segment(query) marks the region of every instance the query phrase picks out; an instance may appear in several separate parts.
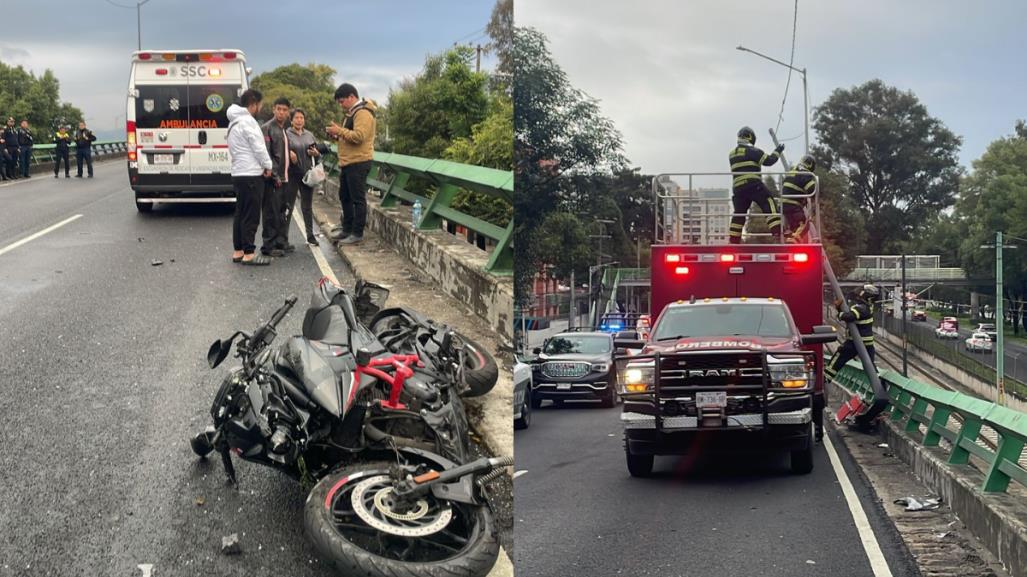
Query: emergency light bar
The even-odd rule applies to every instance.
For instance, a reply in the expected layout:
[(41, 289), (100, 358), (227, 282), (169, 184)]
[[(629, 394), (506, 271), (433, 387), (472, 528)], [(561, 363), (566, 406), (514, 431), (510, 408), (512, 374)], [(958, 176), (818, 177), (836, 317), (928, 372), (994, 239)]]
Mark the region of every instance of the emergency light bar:
[(680, 262), (681, 258), (681, 256), (677, 254), (666, 254), (665, 257), (665, 262), (670, 263), (675, 263)]
[(689, 272), (689, 268), (686, 266), (680, 266), (675, 268), (675, 273), (679, 275), (687, 275)]

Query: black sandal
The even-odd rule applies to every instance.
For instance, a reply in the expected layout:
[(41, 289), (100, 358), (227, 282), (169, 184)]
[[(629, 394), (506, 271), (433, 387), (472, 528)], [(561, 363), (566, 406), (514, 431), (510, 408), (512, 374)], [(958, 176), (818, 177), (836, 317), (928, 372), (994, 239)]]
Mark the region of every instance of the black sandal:
[(253, 258), (248, 260), (244, 259), (240, 261), (242, 265), (259, 266), (265, 266), (271, 264), (272, 259), (264, 255), (258, 255)]
[(243, 259), (243, 257), (232, 257), (232, 262), (234, 263), (238, 263), (242, 261)]

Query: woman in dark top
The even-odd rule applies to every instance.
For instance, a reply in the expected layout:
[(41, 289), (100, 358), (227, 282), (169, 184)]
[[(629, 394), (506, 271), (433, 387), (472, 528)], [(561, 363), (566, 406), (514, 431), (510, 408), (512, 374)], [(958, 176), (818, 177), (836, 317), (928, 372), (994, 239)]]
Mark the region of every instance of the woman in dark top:
[(286, 197), (293, 201), (297, 192), (300, 196), (301, 213), (304, 221), (307, 242), (314, 247), (318, 244), (313, 232), (312, 196), (314, 190), (302, 182), (305, 174), (314, 164), (317, 158), (327, 151), (327, 147), (322, 144), (318, 144), (312, 132), (305, 130), (305, 112), (299, 108), (292, 110), (291, 125), (287, 130), (290, 151), (289, 178), (287, 184)]

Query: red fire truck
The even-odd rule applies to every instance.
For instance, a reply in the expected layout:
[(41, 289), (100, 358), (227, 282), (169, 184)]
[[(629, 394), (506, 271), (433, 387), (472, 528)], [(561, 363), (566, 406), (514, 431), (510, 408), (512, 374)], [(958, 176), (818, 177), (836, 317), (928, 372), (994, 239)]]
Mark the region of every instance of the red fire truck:
[[(809, 244), (789, 244), (766, 233), (745, 234), (744, 244), (728, 244), (724, 234), (732, 212), (708, 199), (695, 200), (702, 191), (692, 188), (696, 175), (660, 175), (653, 180), (657, 237), (651, 251), (651, 314), (656, 320), (640, 354), (619, 360), (627, 464), (632, 476), (650, 475), (655, 455), (690, 453), (720, 445), (752, 447), (757, 444), (791, 452), (793, 470), (799, 474), (811, 471), (815, 430), (821, 427), (824, 389), (822, 344), (838, 339), (833, 328), (823, 323), (823, 251), (814, 231)], [(818, 226), (816, 193), (808, 197), (809, 218)], [(630, 348), (633, 343), (617, 342), (618, 347)], [(722, 194), (721, 200), (730, 208), (730, 199)], [(750, 216), (750, 228), (758, 218), (758, 214)]]

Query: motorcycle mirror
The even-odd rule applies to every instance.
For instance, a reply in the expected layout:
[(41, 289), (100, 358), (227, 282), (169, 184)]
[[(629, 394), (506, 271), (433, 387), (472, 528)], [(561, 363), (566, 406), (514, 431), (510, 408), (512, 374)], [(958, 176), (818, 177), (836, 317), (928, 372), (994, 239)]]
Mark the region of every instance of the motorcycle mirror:
[(230, 352), (234, 336), (233, 338), (226, 341), (218, 340), (214, 341), (208, 351), (207, 360), (211, 369), (215, 368), (223, 362)]

